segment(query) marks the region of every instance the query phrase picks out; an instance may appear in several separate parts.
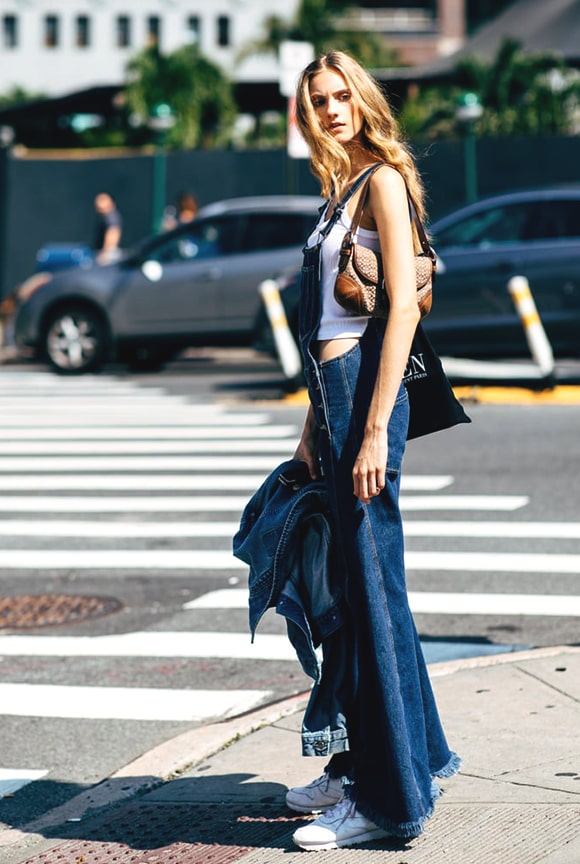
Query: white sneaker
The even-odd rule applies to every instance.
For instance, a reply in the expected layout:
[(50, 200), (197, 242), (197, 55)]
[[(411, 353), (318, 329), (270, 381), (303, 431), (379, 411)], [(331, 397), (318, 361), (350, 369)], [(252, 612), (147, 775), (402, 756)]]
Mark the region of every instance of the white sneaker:
[(295, 787), (289, 790), (286, 795), (286, 803), (289, 808), (300, 813), (319, 813), (327, 811), (343, 799), (343, 786), (340, 778), (332, 778), (325, 773), (304, 787)]
[(301, 848), (307, 851), (324, 851), (371, 841), (389, 836), (387, 831), (383, 830), (356, 810), (355, 802), (345, 798), (332, 808), (309, 824), (298, 829), (293, 836), (293, 842)]

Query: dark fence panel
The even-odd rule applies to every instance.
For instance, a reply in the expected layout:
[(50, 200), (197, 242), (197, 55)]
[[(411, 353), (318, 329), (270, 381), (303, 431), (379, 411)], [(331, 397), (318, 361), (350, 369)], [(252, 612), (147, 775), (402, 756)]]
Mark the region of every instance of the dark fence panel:
[[(4, 160), (0, 151), (0, 297), (8, 293), (36, 268), (35, 253), (44, 244), (50, 242), (74, 242), (92, 245), (96, 227), (93, 199), (98, 192), (107, 191), (115, 195), (124, 220), (123, 246), (128, 246), (150, 233), (153, 220), (153, 155), (147, 154), (81, 158), (20, 158), (13, 154)], [(183, 190), (193, 191), (202, 205), (219, 199), (258, 194), (317, 194), (318, 184), (311, 174), (306, 160), (289, 161), (284, 150), (265, 151), (198, 151), (171, 153), (166, 158), (166, 190), (168, 204)], [(484, 139), (477, 141), (478, 192), (482, 196), (513, 188), (574, 181), (578, 176), (580, 145), (579, 138)], [(432, 220), (464, 203), (465, 193), (464, 143), (460, 140), (431, 142), (413, 142), (413, 146), (426, 186), (428, 211)]]

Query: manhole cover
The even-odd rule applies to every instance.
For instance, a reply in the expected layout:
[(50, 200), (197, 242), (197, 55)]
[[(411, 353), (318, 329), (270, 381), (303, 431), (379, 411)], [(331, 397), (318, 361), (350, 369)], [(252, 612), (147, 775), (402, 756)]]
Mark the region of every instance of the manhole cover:
[(122, 604), (118, 599), (107, 597), (75, 596), (60, 594), (62, 595), (26, 595), (4, 598), (0, 598), (0, 629), (17, 629), (36, 628), (78, 623), (108, 615), (118, 611), (122, 608)]

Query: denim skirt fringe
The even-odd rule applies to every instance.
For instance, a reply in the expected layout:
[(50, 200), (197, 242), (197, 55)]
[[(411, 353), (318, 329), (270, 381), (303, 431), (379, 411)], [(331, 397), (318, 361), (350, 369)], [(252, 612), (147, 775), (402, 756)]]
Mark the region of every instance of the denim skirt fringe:
[(321, 392), (310, 395), (320, 429), (320, 460), (332, 507), (334, 558), (344, 586), (348, 612), (344, 675), (342, 685), (347, 694), (346, 719), (349, 751), (333, 755), (327, 768), (331, 776), (344, 776), (348, 794), (362, 814), (393, 835), (410, 838), (421, 833), (440, 792), (435, 777), (449, 777), (460, 769), (460, 758), (447, 747), (422, 651), (408, 602), (404, 565), (403, 525), (399, 508), (400, 477), (409, 415), (406, 391), (402, 384), (388, 425), (388, 457), (385, 489), (366, 506), (353, 495), (352, 469), (361, 444), (380, 357), (382, 334), (372, 319), (358, 345), (337, 358), (317, 364)]

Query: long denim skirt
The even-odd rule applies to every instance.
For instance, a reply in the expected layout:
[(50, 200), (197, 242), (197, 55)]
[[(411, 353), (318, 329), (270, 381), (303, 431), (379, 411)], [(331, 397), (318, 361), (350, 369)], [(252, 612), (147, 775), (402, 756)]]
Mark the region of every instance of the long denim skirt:
[(359, 811), (395, 836), (411, 837), (421, 833), (426, 819), (431, 815), (439, 790), (435, 777), (451, 776), (459, 769), (460, 759), (449, 749), (441, 725), (418, 636), (409, 607), (405, 580), (403, 531), (399, 503), (400, 477), (406, 439), (409, 411), (405, 388), (402, 384), (388, 424), (388, 454), (385, 489), (366, 506), (353, 495), (352, 469), (361, 444), (380, 358), (382, 332), (372, 319), (358, 344), (339, 357), (317, 364), (320, 390), (312, 404), (320, 427), (320, 462), (331, 500), (336, 565), (342, 569), (348, 610), (344, 676), (349, 694), (346, 715), (349, 752), (333, 756), (327, 769), (332, 776), (344, 776), (348, 793), (356, 802)]

